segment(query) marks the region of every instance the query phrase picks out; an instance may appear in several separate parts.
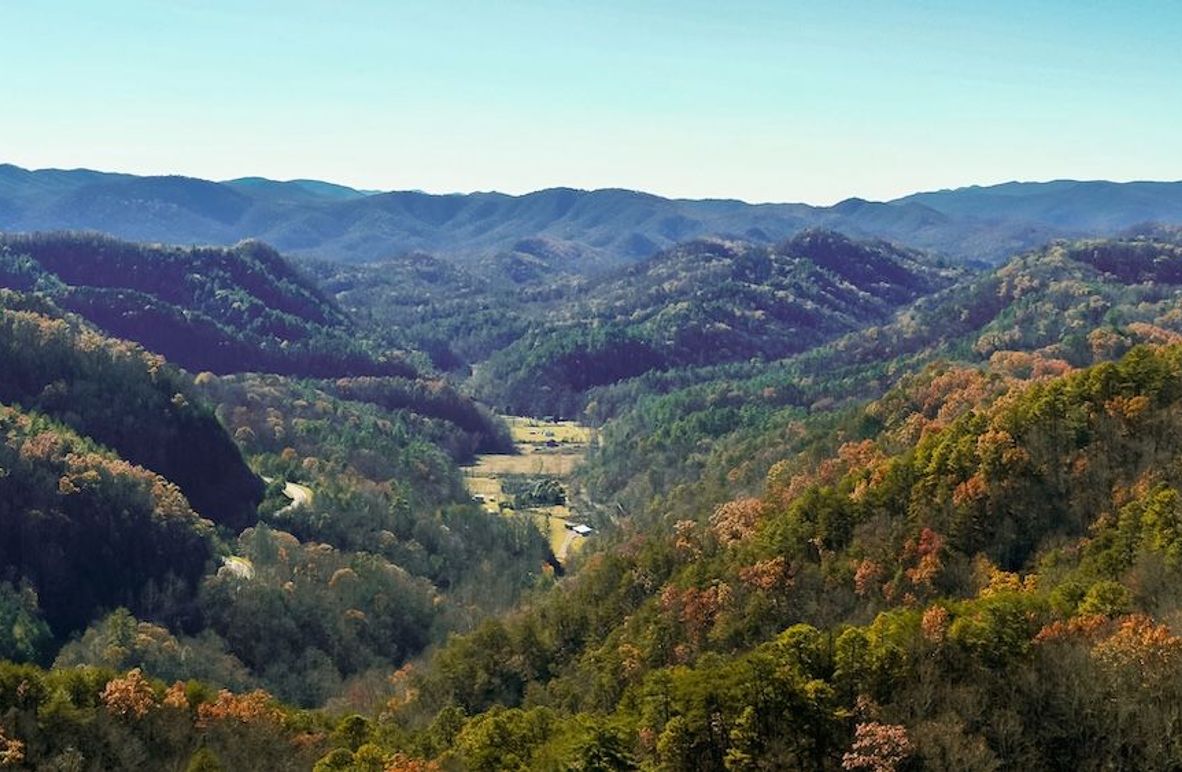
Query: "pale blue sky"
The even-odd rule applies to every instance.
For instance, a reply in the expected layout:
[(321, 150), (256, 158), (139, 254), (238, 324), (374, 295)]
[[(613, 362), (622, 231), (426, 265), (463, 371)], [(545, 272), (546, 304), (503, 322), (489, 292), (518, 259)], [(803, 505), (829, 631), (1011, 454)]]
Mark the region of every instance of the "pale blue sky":
[(654, 1), (427, 2), (116, 0), (42, 2), (0, 0), (0, 160), (30, 167), (85, 167), (141, 173), (180, 173), (216, 179), (249, 175), (320, 178), (367, 188), (521, 192), (552, 186), (637, 188), (666, 195), (828, 203), (853, 195), (881, 199), (917, 190), (1010, 180), (1063, 178), (1182, 179), (1182, 1), (1096, 2), (1091, 0), (898, 2)]

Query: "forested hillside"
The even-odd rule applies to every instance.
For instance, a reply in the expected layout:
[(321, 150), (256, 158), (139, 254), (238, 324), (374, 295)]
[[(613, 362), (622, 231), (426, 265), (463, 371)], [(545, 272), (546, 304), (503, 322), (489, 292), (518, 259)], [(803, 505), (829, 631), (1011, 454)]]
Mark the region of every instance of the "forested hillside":
[(887, 316), (898, 306), (948, 285), (959, 273), (921, 254), (881, 242), (854, 241), (831, 231), (811, 230), (771, 248), (745, 241), (705, 240), (684, 244), (629, 268), (606, 271), (590, 280), (560, 263), (514, 254), (467, 266), (421, 253), (365, 265), (343, 265), (320, 261), (307, 264), (308, 272), (356, 319), (387, 346), (423, 351), (436, 367), (462, 378), (472, 366), (481, 371), (472, 386), (479, 398), (504, 411), (537, 415), (579, 412), (581, 392), (591, 387), (649, 371), (752, 358), (775, 359)]
[[(241, 769), (271, 754), (281, 768), (300, 768), (331, 749), (329, 721), (281, 707), (271, 693), (293, 704), (368, 709), (383, 699), (387, 675), (451, 631), (464, 630), (548, 579), (548, 543), (528, 519), (486, 516), (465, 491), (456, 465), (478, 451), (503, 450), (508, 440), (504, 423), (441, 382), (373, 377), (302, 381), (279, 375), (190, 376), (134, 344), (105, 337), (78, 317), (60, 311), (46, 295), (0, 290), (0, 523), (7, 538), (0, 540), (0, 658), (54, 666), (50, 674), (3, 664), (0, 675), (0, 758), (7, 762), (134, 766), (136, 758), (199, 758), (205, 746), (217, 761)], [(305, 501), (290, 501), (291, 484), (309, 492)], [(139, 677), (183, 682), (169, 690)], [(69, 711), (69, 720), (49, 719), (57, 709)]]
[[(1170, 684), (1182, 679), (1182, 569), (1176, 535), (1182, 512), (1182, 250), (1175, 230), (1161, 226), (1122, 239), (1055, 242), (973, 275), (905, 249), (812, 230), (774, 247), (721, 239), (690, 242), (637, 266), (589, 279), (554, 270), (484, 282), (472, 270), (422, 256), (354, 269), (310, 266), (325, 325), (379, 348), (419, 349), (435, 375), (298, 377), (276, 373), (186, 373), (130, 343), (111, 340), (57, 307), (66, 268), (24, 293), (0, 294), (0, 438), (0, 513), (12, 538), (0, 552), (0, 657), (41, 666), (0, 664), (0, 758), (34, 767), (51, 762), (129, 768), (146, 758), (233, 768), (348, 769), (1171, 769), (1182, 755)], [(570, 519), (593, 530), (556, 578), (550, 544), (531, 519), (474, 503), (459, 464), (513, 447), (504, 421), (467, 394), (536, 415), (577, 413), (601, 427), (573, 486)]]
[[(708, 459), (754, 452), (775, 442), (783, 427), (810, 413), (824, 414), (848, 404), (881, 395), (901, 377), (942, 359), (997, 364), (1025, 377), (1045, 366), (1023, 352), (1037, 352), (1042, 359), (1080, 366), (1117, 357), (1139, 342), (1170, 342), (1181, 330), (1182, 289), (1174, 273), (1182, 263), (1182, 253), (1175, 238), (1165, 233), (1117, 241), (1058, 243), (1016, 258), (999, 269), (973, 277), (900, 310), (888, 323), (863, 329), (796, 356), (768, 364), (750, 363), (653, 373), (588, 393), (592, 419), (607, 422), (603, 454), (595, 468), (599, 489), (633, 507), (701, 474)], [(636, 465), (636, 448), (647, 463)]]
[(64, 308), (78, 313), (112, 335), (133, 340), (192, 371), (208, 370), (220, 373), (258, 371), (325, 377), (349, 375), (414, 375), (414, 368), (398, 358), (376, 357), (374, 350), (358, 339), (353, 324), (329, 298), (271, 248), (258, 242), (243, 242), (231, 248), (185, 248), (127, 243), (92, 234), (51, 233), (0, 238), (0, 285), (22, 291), (40, 291)]
[(1182, 772), (1182, 145), (1179, 141), (1182, 3), (818, 2), (108, 2), (0, 2), (4, 57), (0, 156), (0, 772)]
[[(669, 371), (593, 392), (610, 421), (586, 481), (605, 507), (599, 522), (613, 534), (553, 595), (450, 645), (405, 686), (407, 703), (396, 710), (413, 738), (399, 747), (470, 768), (499, 768), (507, 751), (533, 769), (575, 757), (671, 768), (1048, 768), (1115, 765), (1167, 766), (1178, 750), (1159, 739), (1171, 731), (1132, 684), (1152, 667), (1177, 668), (1169, 625), (1181, 598), (1165, 540), (1142, 529), (1159, 527), (1173, 489), (1174, 430), (1182, 357), (1176, 348), (1136, 350), (1115, 367), (1105, 364), (1137, 343), (1175, 341), (1182, 298), (1174, 287), (1180, 252), (1166, 230), (1147, 238), (1053, 245), (918, 303), (895, 320), (781, 362)], [(1126, 721), (1114, 732), (1103, 711), (1080, 722), (1070, 704), (1122, 704)]]
[[(37, 660), (47, 653), (52, 633), (60, 639), (81, 629), (102, 609), (120, 606), (164, 616), (175, 624), (187, 622), (183, 596), (191, 596), (213, 553), (213, 524), (194, 513), (177, 487), (157, 475), (115, 457), (61, 425), (41, 416), (6, 407), (0, 409), (0, 428), (6, 441), (0, 447), (0, 523), (6, 536), (0, 544), (0, 563), (4, 568), (6, 605), (19, 602), (15, 587), (28, 594), (23, 620), (0, 632), (0, 648), (6, 656)], [(179, 600), (179, 607), (165, 608)]]
[(771, 249), (743, 242), (703, 241), (684, 245), (626, 271), (589, 284), (574, 301), (556, 307), (519, 340), (489, 358), (472, 383), (476, 395), (505, 412), (538, 415), (581, 415), (585, 391), (651, 372), (757, 359), (769, 362), (814, 347), (845, 332), (886, 320), (897, 307), (950, 284), (956, 273), (925, 264), (918, 255), (881, 243), (855, 242), (830, 231), (808, 231)]
[(461, 373), (521, 337), (527, 331), (536, 311), (573, 298), (578, 283), (561, 275), (524, 276), (520, 282), (494, 268), (479, 273), (423, 253), (368, 264), (348, 265), (324, 261), (308, 263), (308, 271), (337, 301), (379, 338), (395, 346), (423, 351), (439, 369)]
[(0, 291), (0, 394), (0, 402), (47, 415), (120, 454), (125, 459), (160, 474), (177, 485), (199, 513), (210, 519), (236, 529), (254, 522), (254, 510), (262, 498), (263, 486), (244, 463), (242, 456), (208, 408), (196, 400), (184, 377), (159, 358), (130, 344), (104, 338), (85, 325), (59, 316), (60, 312), (41, 299)]
[(996, 368), (937, 368), (924, 371), (879, 400), (836, 421), (801, 422), (760, 485), (720, 504), (668, 515), (664, 527), (642, 530), (623, 523), (618, 537), (560, 589), (532, 607), (453, 642), (406, 684), (406, 702), (395, 711), (413, 730), (408, 748), (478, 769), (498, 769), (508, 757), (537, 769), (561, 759), (612, 759), (615, 766), (654, 765), (676, 769), (894, 769), (907, 763), (933, 768), (1168, 768), (1176, 757), (1177, 715), (1156, 708), (1178, 698), (1168, 687), (1182, 675), (1179, 640), (1167, 627), (1182, 605), (1182, 583), (1173, 543), (1177, 511), (1182, 348), (1136, 349), (1119, 362), (1073, 372), (1051, 360), (1042, 375), (1023, 380)]

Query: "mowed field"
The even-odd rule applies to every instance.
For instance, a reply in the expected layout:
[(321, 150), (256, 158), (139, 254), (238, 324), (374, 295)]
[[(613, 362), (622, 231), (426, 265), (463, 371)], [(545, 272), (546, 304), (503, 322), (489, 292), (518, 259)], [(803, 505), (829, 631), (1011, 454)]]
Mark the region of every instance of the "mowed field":
[(549, 422), (531, 418), (511, 417), (507, 419), (515, 442), (526, 444), (543, 444), (551, 440), (561, 444), (572, 444), (585, 446), (589, 444), (594, 434), (594, 430), (590, 428), (572, 421)]
[(519, 455), (487, 455), (479, 456), (475, 464), (464, 469), (475, 475), (498, 475), (509, 474), (539, 476), (548, 476), (560, 478), (569, 476), (583, 460), (582, 454), (571, 453), (533, 452), (527, 448)]
[[(501, 478), (511, 475), (535, 478), (551, 478), (563, 483), (584, 460), (594, 436), (594, 429), (570, 421), (548, 422), (536, 419), (510, 416), (505, 418), (510, 427), (518, 455), (489, 454), (477, 457), (476, 462), (464, 469), (467, 486), (472, 495), (482, 501), (486, 510), (495, 513), (513, 513), (513, 497), (503, 492)], [(555, 557), (561, 562), (583, 540), (566, 527), (571, 514), (567, 506), (529, 508), (523, 512), (532, 516), (543, 534), (548, 534)]]

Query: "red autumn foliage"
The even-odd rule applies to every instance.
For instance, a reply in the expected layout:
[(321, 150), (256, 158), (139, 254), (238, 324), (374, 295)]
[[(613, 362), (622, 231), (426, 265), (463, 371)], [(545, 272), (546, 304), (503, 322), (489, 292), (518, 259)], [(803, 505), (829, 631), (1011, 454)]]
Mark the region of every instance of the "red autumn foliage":
[(859, 723), (855, 729), (855, 739), (850, 751), (844, 754), (842, 760), (842, 768), (848, 770), (868, 770), (872, 772), (895, 772), (914, 752), (914, 746), (904, 726), (887, 724), (876, 722)]

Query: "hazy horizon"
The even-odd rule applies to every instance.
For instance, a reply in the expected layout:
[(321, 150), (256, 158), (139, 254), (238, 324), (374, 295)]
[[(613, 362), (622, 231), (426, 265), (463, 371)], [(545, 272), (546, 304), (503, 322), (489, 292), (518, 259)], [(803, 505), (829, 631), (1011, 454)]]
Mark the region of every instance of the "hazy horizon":
[(0, 149), (19, 166), (110, 168), (138, 174), (175, 173), (212, 180), (247, 176), (324, 179), (361, 189), (419, 189), (432, 192), (495, 190), (516, 194), (553, 187), (634, 189), (669, 197), (830, 204), (853, 196), (885, 201), (911, 192), (1014, 180), (1182, 178), (1182, 148), (1172, 135), (1182, 108), (1168, 96), (1182, 77), (1173, 31), (1182, 23), (1182, 6), (1147, 2), (1088, 8), (1057, 0), (1033, 7), (1008, 0), (983, 8), (967, 2), (786, 4), (752, 0), (721, 8), (702, 3), (607, 3), (591, 8), (563, 2), (484, 4), (269, 2), (155, 3), (119, 0), (97, 6), (72, 0), (48, 9), (24, 3), (0, 6), (10, 61), (22, 63), (6, 72), (6, 121), (0, 124)]

